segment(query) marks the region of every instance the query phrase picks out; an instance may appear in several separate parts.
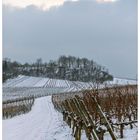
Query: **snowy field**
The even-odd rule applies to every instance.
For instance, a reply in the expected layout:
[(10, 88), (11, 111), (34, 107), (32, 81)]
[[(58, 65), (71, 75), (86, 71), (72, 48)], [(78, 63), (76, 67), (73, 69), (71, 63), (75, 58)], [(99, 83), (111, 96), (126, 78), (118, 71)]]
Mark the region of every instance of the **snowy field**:
[[(62, 119), (62, 114), (61, 114), (55, 110), (51, 101), (51, 96), (49, 96), (45, 97), (39, 98), (35, 100), (35, 103), (31, 111), (28, 113), (24, 115), (17, 116), (13, 118), (5, 120), (3, 120), (3, 140), (74, 140), (74, 138), (71, 134), (71, 130), (70, 129)], [(137, 140), (137, 128), (135, 127), (134, 129), (130, 130), (131, 129), (126, 129), (124, 132), (124, 138), (121, 140)], [(105, 140), (111, 140), (111, 139), (108, 133), (106, 133), (105, 136)], [(82, 140), (86, 140), (86, 138), (84, 134), (82, 136)]]
[(33, 87), (3, 87), (3, 101), (9, 100), (13, 100), (17, 98), (20, 98), (32, 96), (38, 97), (42, 96), (46, 96), (54, 94), (63, 92), (66, 89), (64, 88), (57, 88), (59, 87), (53, 88), (49, 88)]
[[(8, 100), (30, 96), (43, 96), (50, 95), (58, 93), (69, 92), (79, 91), (83, 89), (89, 89), (95, 87), (95, 85), (94, 84), (89, 82), (89, 83), (74, 81), (62, 80), (56, 79), (52, 79), (39, 77), (35, 77), (19, 75), (19, 76), (13, 79), (10, 79), (6, 81), (3, 85), (3, 101)], [(105, 87), (106, 83), (108, 86), (117, 85), (125, 85), (130, 84), (132, 85), (137, 84), (137, 81), (133, 80), (128, 80), (124, 79), (114, 78), (114, 80), (113, 81), (109, 81), (99, 86), (101, 88)]]
[[(6, 81), (3, 85), (3, 87), (41, 87), (56, 88), (56, 87), (59, 88), (88, 88), (95, 85), (92, 84), (94, 83), (89, 82), (89, 83), (74, 81), (63, 80), (55, 79), (46, 78), (38, 77), (33, 77), (29, 76), (19, 75), (19, 76), (13, 79), (10, 79)], [(136, 80), (126, 79), (114, 78), (113, 81), (108, 81), (103, 84), (108, 84), (112, 85), (116, 84), (121, 85), (133, 84), (137, 84), (137, 81)]]
[(35, 100), (35, 103), (31, 111), (28, 113), (24, 115), (17, 116), (11, 119), (5, 120), (3, 120), (3, 140), (71, 140), (72, 138), (70, 129), (66, 126), (65, 122), (62, 121), (62, 117), (63, 118), (61, 114), (55, 110), (54, 111), (53, 105), (51, 101), (51, 96), (49, 96), (45, 97), (39, 98)]

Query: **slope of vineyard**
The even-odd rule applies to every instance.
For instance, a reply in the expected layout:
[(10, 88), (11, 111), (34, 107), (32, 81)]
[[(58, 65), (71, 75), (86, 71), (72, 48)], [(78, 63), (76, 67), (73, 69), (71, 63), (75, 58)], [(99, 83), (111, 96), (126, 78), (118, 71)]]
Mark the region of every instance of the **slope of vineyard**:
[[(89, 82), (85, 83), (86, 82), (69, 81), (68, 80), (52, 79), (48, 78), (36, 77), (20, 75), (19, 76), (13, 79), (10, 79), (6, 81), (3, 85), (3, 87), (54, 87), (52, 88), (56, 87), (60, 87), (58, 88), (62, 87), (65, 88), (78, 87), (87, 88), (91, 87), (93, 83)], [(115, 85), (113, 84), (124, 85), (131, 84), (133, 85), (137, 83), (137, 81), (136, 80), (128, 79), (114, 78), (113, 81), (108, 81), (102, 84), (102, 85), (106, 84)]]
[[(86, 137), (88, 138), (86, 139), (93, 139), (95, 136), (97, 140), (98, 140), (98, 138), (102, 140), (106, 139), (106, 136), (108, 132), (110, 135), (109, 140), (113, 139), (114, 140), (121, 138), (125, 139), (126, 138), (133, 140), (135, 140), (137, 136), (137, 93), (138, 93), (136, 85), (124, 85), (126, 86), (121, 86), (107, 87), (103, 89), (95, 90), (88, 90), (77, 92), (73, 92), (73, 94), (69, 94), (65, 93), (64, 94), (52, 95), (52, 100), (55, 108), (63, 114), (63, 119), (71, 129), (71, 133), (77, 138), (81, 137), (81, 132), (84, 128)], [(133, 132), (135, 132), (135, 139), (128, 137), (129, 134), (133, 136)], [(131, 132), (126, 135), (126, 131)], [(90, 131), (90, 133), (86, 133)]]
[[(88, 82), (88, 83), (76, 81), (72, 81), (56, 79), (44, 78), (40, 77), (36, 77), (20, 75), (19, 76), (13, 79), (10, 79), (3, 83), (3, 100), (10, 100), (12, 99), (25, 97), (32, 96), (38, 97), (39, 96), (43, 96), (50, 95), (58, 93), (68, 92), (72, 92), (79, 91), (83, 89), (89, 89), (94, 87), (95, 86), (94, 83)], [(134, 80), (130, 80), (124, 79), (114, 78), (114, 80), (113, 81), (109, 81), (103, 84), (99, 84), (100, 88), (102, 88), (106, 86), (106, 84), (111, 86), (114, 85), (128, 85), (126, 84), (134, 85), (138, 82)]]

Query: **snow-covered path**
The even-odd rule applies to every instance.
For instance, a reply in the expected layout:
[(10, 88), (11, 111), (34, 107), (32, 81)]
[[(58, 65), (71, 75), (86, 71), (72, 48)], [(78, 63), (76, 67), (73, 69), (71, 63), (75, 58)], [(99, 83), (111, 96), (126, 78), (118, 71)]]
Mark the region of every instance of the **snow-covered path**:
[(21, 115), (7, 120), (3, 120), (3, 140), (71, 140), (73, 139), (71, 135), (70, 136), (71, 131), (62, 120), (62, 115), (53, 108), (53, 105), (51, 101), (51, 96), (49, 96), (45, 97), (39, 98), (35, 100), (35, 103), (30, 112), (24, 115)]
[[(39, 98), (35, 100), (35, 103), (30, 112), (24, 115), (17, 116), (11, 119), (3, 120), (3, 140), (74, 140), (74, 138), (72, 137), (70, 128), (67, 126), (65, 122), (63, 122), (61, 113), (60, 113), (55, 110), (51, 101), (51, 96), (49, 96), (45, 97)], [(125, 138), (117, 140), (137, 140), (137, 127), (133, 127), (135, 128), (131, 130), (129, 129), (124, 131), (124, 134)], [(111, 138), (108, 133), (104, 136), (105, 140), (111, 140)], [(82, 140), (86, 140), (86, 139), (85, 135), (82, 135)]]

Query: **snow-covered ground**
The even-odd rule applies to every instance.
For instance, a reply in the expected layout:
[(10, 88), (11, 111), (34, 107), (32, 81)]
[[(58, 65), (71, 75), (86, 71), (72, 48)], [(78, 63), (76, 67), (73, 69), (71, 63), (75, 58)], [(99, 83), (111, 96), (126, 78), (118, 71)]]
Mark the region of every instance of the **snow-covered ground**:
[(30, 112), (24, 115), (17, 116), (13, 118), (5, 120), (3, 120), (3, 140), (72, 140), (73, 138), (71, 135), (71, 131), (62, 119), (63, 118), (61, 114), (55, 110), (51, 101), (51, 96), (49, 96), (45, 97), (39, 98), (35, 100), (35, 103)]
[[(61, 113), (60, 113), (55, 110), (51, 101), (51, 96), (49, 96), (45, 97), (39, 98), (35, 100), (35, 103), (30, 112), (24, 115), (17, 116), (13, 118), (5, 120), (3, 120), (3, 140), (74, 140), (74, 138), (71, 134), (71, 130), (62, 119), (63, 118)], [(135, 129), (129, 130), (131, 129), (126, 129), (124, 132), (124, 138), (121, 140), (136, 140), (137, 138), (137, 127), (133, 128)], [(105, 140), (111, 140), (111, 139), (108, 133), (106, 134), (105, 135)], [(82, 136), (82, 140), (86, 140), (86, 138), (84, 134)]]
[(47, 78), (37, 77), (27, 76), (19, 75), (19, 76), (13, 79), (10, 79), (6, 81), (3, 85), (3, 87), (62, 87), (64, 88), (65, 86), (65, 88), (72, 87), (70, 86), (74, 84), (70, 81), (67, 82), (66, 80), (53, 79)]
[[(3, 87), (44, 87), (57, 88), (55, 87), (62, 88), (71, 88), (75, 89), (79, 88), (83, 88), (85, 89), (95, 85), (92, 84), (94, 83), (89, 82), (89, 83), (74, 81), (62, 80), (58, 79), (54, 79), (38, 77), (27, 76), (19, 75), (19, 76), (13, 79), (10, 79), (6, 81), (3, 85)], [(112, 85), (116, 84), (120, 85), (124, 85), (131, 84), (129, 85), (136, 84), (137, 84), (137, 81), (135, 80), (128, 79), (114, 78), (113, 81), (108, 81), (104, 83), (103, 86), (105, 83), (108, 84)]]
[(46, 96), (54, 94), (63, 92), (66, 89), (64, 88), (57, 88), (59, 87), (52, 88), (48, 87), (42, 88), (44, 87), (3, 87), (3, 101), (17, 99), (15, 98), (20, 98), (32, 96), (37, 97), (42, 96)]
[(127, 84), (132, 85), (136, 85), (137, 83), (137, 81), (133, 79), (117, 78), (114, 78), (113, 81), (109, 81), (105, 82), (105, 83), (113, 85), (115, 84), (122, 85), (129, 85)]
[[(57, 93), (70, 92), (79, 91), (83, 89), (90, 89), (95, 87), (94, 83), (89, 82), (85, 83), (85, 82), (74, 81), (62, 80), (58, 79), (54, 79), (38, 77), (27, 76), (19, 75), (19, 76), (13, 79), (10, 79), (6, 81), (3, 85), (3, 100), (6, 100), (18, 98), (30, 96), (47, 95), (49, 95)], [(115, 78), (114, 79), (113, 81), (108, 81), (103, 84), (99, 85), (99, 88), (104, 88), (107, 84), (108, 86), (117, 85), (129, 85), (127, 84), (133, 85), (137, 84), (137, 81), (135, 80)]]

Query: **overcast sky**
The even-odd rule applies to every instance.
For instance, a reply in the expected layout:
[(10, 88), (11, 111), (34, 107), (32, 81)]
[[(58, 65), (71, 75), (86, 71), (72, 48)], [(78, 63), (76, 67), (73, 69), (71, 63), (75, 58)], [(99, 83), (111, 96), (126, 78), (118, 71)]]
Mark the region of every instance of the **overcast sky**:
[(80, 57), (85, 57), (93, 60), (109, 69), (110, 73), (117, 77), (123, 77), (136, 78), (137, 74), (137, 0), (45, 0), (3, 0), (3, 57), (11, 58), (11, 60), (16, 60), (23, 63), (36, 61), (36, 59), (41, 57), (44, 61), (48, 61), (51, 59), (57, 59), (61, 55), (70, 55)]

